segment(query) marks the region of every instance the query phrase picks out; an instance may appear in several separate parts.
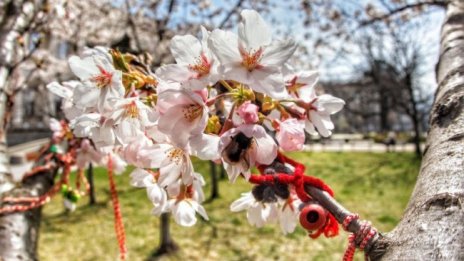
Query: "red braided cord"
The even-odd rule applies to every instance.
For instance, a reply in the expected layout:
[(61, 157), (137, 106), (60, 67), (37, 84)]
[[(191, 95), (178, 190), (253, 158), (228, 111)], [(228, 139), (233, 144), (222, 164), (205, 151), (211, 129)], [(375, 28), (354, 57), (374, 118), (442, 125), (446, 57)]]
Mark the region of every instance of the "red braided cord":
[[(78, 169), (77, 173), (76, 182), (76, 190), (80, 193), (78, 194), (84, 195), (88, 194), (88, 193), (90, 190), (90, 186), (84, 174), (84, 169)], [(81, 186), (81, 181), (84, 185), (85, 189), (85, 191), (82, 191), (80, 190)]]
[(71, 170), (71, 165), (65, 165), (60, 181), (55, 184), (52, 188), (43, 195), (35, 197), (6, 197), (2, 199), (3, 202), (14, 203), (30, 203), (27, 205), (19, 205), (7, 206), (0, 208), (0, 213), (3, 214), (3, 213), (22, 212), (27, 211), (31, 209), (39, 207), (47, 203), (50, 199), (52, 197), (60, 190), (63, 184), (68, 184), (69, 177)]
[(46, 164), (42, 166), (38, 166), (34, 167), (29, 171), (25, 173), (22, 179), (24, 180), (25, 179), (35, 175), (43, 172), (48, 171), (55, 167), (55, 166), (56, 165), (51, 162), (47, 162)]
[[(277, 156), (277, 160), (284, 164), (286, 163), (292, 165), (294, 168), (293, 175), (289, 175), (288, 173), (275, 173), (271, 175), (266, 175), (265, 171), (268, 166), (262, 165), (258, 166), (261, 175), (252, 175), (249, 180), (250, 183), (257, 184), (278, 182), (293, 185), (298, 198), (304, 202), (312, 200), (305, 190), (305, 185), (309, 185), (320, 189), (327, 192), (330, 196), (334, 197), (334, 193), (332, 189), (320, 179), (310, 176), (305, 176), (305, 166), (302, 164), (294, 160), (287, 157), (279, 152)], [(339, 231), (338, 223), (334, 216), (329, 212), (327, 222), (323, 227), (309, 235), (312, 238), (316, 238), (323, 234), (327, 237), (332, 237), (338, 235)]]
[[(360, 229), (357, 233), (352, 233), (349, 235), (347, 248), (344, 254), (343, 261), (352, 261), (357, 247), (356, 242), (357, 238), (361, 241), (359, 244), (359, 249), (364, 250), (370, 240), (377, 234), (377, 230), (371, 226), (371, 223), (367, 221), (362, 221)], [(344, 220), (342, 225), (344, 230), (348, 231), (348, 226), (355, 220), (359, 219), (359, 214), (352, 214), (347, 216)], [(365, 260), (369, 260), (367, 253), (365, 253)]]
[(15, 205), (5, 206), (1, 208), (0, 209), (0, 214), (3, 214), (17, 212), (23, 212), (36, 208), (40, 207), (47, 203), (51, 198), (53, 196), (60, 190), (62, 183), (58, 182), (46, 193), (45, 194), (38, 197), (11, 198), (6, 198), (3, 200), (9, 199), (8, 202), (17, 203), (30, 203), (26, 205)]
[(126, 259), (127, 250), (125, 240), (125, 233), (124, 224), (122, 219), (122, 215), (117, 193), (116, 184), (114, 180), (112, 159), (110, 155), (108, 155), (108, 174), (110, 186), (111, 199), (113, 204), (114, 215), (115, 221), (115, 230), (119, 248), (120, 256), (121, 261)]

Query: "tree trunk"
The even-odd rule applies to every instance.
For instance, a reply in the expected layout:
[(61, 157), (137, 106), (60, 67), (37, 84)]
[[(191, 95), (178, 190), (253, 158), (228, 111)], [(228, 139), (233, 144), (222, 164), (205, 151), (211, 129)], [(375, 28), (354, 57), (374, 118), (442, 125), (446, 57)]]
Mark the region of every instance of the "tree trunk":
[(163, 213), (160, 218), (160, 245), (147, 260), (157, 260), (157, 257), (164, 255), (171, 254), (177, 251), (178, 251), (179, 247), (177, 245), (173, 240), (170, 233), (170, 214), (168, 213)]
[(422, 155), (422, 151), (420, 146), (421, 140), (421, 135), (420, 128), (419, 124), (420, 124), (418, 115), (417, 108), (414, 108), (413, 111), (414, 111), (412, 116), (411, 114), (412, 123), (413, 121), (414, 134), (413, 141), (415, 148), (415, 153), (418, 158), (420, 158)]
[(389, 123), (388, 119), (389, 109), (388, 98), (389, 100), (389, 95), (385, 89), (386, 87), (382, 85), (383, 84), (377, 81), (377, 85), (378, 83), (380, 88), (379, 92), (380, 106), (380, 112), (379, 116), (381, 132), (385, 133), (389, 131), (391, 129)]
[(211, 192), (210, 199), (211, 201), (220, 197), (219, 192), (218, 176), (216, 164), (214, 162), (210, 161), (211, 177)]
[[(39, 173), (27, 179), (20, 188), (16, 188), (10, 172), (8, 156), (6, 152), (6, 132), (8, 124), (10, 110), (8, 106), (8, 83), (11, 73), (18, 61), (19, 54), (16, 52), (18, 44), (17, 40), (28, 28), (35, 18), (35, 14), (41, 10), (45, 2), (40, 0), (34, 1), (19, 1), (4, 1), (1, 6), (7, 10), (0, 18), (0, 53), (2, 54), (0, 58), (0, 197), (7, 195), (16, 196), (37, 196), (42, 194), (49, 190), (53, 184), (54, 172)], [(37, 251), (38, 234), (41, 216), (41, 207), (25, 212), (0, 215), (0, 260), (37, 260)]]
[(415, 154), (419, 159), (422, 155), (422, 151), (420, 145), (421, 132), (420, 131), (419, 113), (418, 111), (416, 98), (414, 97), (413, 80), (411, 76), (411, 74), (408, 74), (406, 78), (407, 87), (409, 96), (410, 109), (408, 113), (410, 117), (413, 124), (414, 134), (413, 141), (415, 148)]
[(221, 163), (220, 168), (220, 179), (223, 180), (229, 179), (228, 178), (228, 177), (225, 170), (223, 165)]
[[(37, 252), (38, 238), (41, 219), (41, 208), (37, 208), (29, 211), (0, 215), (0, 260), (10, 261), (19, 260), (37, 260)], [(10, 195), (21, 196), (34, 196), (41, 195), (50, 189), (53, 185), (54, 176), (57, 174), (50, 170), (49, 172), (39, 173), (27, 179), (20, 188), (16, 188), (11, 191)]]
[(392, 232), (387, 234), (385, 240), (390, 241), (382, 260), (464, 260), (464, 116), (464, 1), (453, 0), (448, 4), (446, 18), (442, 29), (441, 40), (441, 48), (437, 79), (439, 84), (430, 118), (430, 128), (420, 173), (413, 193), (403, 217), (399, 224)]
[(94, 181), (94, 177), (93, 166), (91, 162), (88, 167), (87, 173), (87, 177), (89, 185), (89, 205), (95, 205), (96, 203), (95, 188)]

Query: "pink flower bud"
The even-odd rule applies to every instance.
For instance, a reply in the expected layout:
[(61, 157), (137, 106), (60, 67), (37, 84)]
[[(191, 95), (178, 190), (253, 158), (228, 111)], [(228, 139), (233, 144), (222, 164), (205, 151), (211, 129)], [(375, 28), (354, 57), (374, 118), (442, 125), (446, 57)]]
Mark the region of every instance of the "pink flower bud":
[(291, 118), (284, 121), (280, 123), (279, 128), (276, 134), (276, 138), (281, 148), (286, 151), (290, 151), (303, 150), (304, 140), (305, 142), (304, 124), (296, 119)]
[(259, 119), (258, 112), (258, 106), (257, 106), (249, 101), (245, 101), (238, 109), (237, 112), (239, 116), (243, 119), (245, 124), (252, 124), (256, 123)]

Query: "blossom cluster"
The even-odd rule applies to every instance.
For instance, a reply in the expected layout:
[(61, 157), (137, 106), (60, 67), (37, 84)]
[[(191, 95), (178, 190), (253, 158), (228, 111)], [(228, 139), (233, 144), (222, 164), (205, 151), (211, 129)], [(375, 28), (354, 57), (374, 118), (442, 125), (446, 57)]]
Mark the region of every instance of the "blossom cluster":
[[(279, 151), (294, 151), (304, 149), (305, 133), (327, 137), (334, 128), (330, 116), (342, 109), (345, 101), (327, 94), (317, 95), (315, 88), (318, 77), (317, 71), (297, 71), (288, 63), (298, 46), (292, 39), (280, 40), (273, 39), (270, 28), (259, 14), (252, 10), (243, 10), (237, 34), (219, 29), (211, 31), (202, 28), (200, 39), (192, 35), (175, 36), (171, 41), (170, 48), (176, 63), (163, 65), (153, 72), (139, 57), (100, 47), (86, 50), (82, 55), (69, 58), (69, 66), (79, 80), (47, 85), (50, 90), (64, 98), (63, 110), (76, 137), (82, 138), (82, 145), (77, 155), (77, 163), (83, 166), (91, 161), (98, 164), (104, 164), (110, 159), (118, 166), (132, 165), (136, 167), (131, 174), (131, 185), (146, 189), (148, 198), (153, 203), (153, 215), (171, 212), (176, 222), (184, 226), (192, 226), (197, 222), (196, 213), (208, 220), (207, 213), (201, 204), (204, 199), (202, 188), (205, 184), (203, 177), (194, 170), (191, 158), (196, 157), (202, 160), (210, 160), (223, 165), (232, 183), (240, 176), (248, 180), (253, 167), (272, 164)], [(278, 221), (284, 233), (293, 232), (301, 203), (290, 184), (261, 184), (254, 187), (252, 192), (246, 193), (231, 205), (232, 212), (246, 210), (249, 223), (258, 226)]]

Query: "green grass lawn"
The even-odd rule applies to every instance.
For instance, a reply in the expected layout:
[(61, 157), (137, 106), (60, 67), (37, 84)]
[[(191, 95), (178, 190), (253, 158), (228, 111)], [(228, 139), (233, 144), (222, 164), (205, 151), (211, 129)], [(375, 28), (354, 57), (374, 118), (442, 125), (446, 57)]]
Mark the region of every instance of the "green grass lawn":
[[(284, 236), (277, 225), (271, 225), (258, 229), (248, 224), (245, 213), (231, 213), (228, 206), (244, 192), (249, 191), (251, 186), (242, 180), (232, 184), (223, 179), (220, 183), (221, 198), (205, 205), (210, 218), (209, 222), (200, 221), (192, 228), (181, 227), (174, 223), (171, 226), (173, 237), (181, 249), (176, 255), (160, 258), (163, 260), (341, 260), (347, 241), (347, 233), (343, 231), (335, 238), (329, 239), (322, 237), (314, 241), (308, 237), (303, 229), (299, 228), (291, 235)], [(399, 220), (414, 186), (420, 163), (412, 154), (402, 153), (375, 154), (371, 153), (293, 153), (291, 156), (307, 165), (307, 174), (322, 178), (334, 189), (336, 198), (349, 210), (360, 214), (362, 218), (371, 220), (378, 229), (385, 232), (391, 230)], [(68, 214), (63, 211), (61, 195), (56, 197), (44, 208), (40, 233), (39, 252), (40, 260), (117, 260), (118, 250), (113, 228), (113, 216), (106, 173), (103, 169), (96, 169), (96, 189), (98, 204), (94, 206), (87, 206), (88, 197), (79, 202), (79, 207), (74, 213)], [(144, 189), (137, 189), (129, 186), (129, 175), (116, 176), (123, 214), (130, 260), (145, 260), (157, 246), (159, 241), (159, 218), (150, 215), (151, 206)], [(209, 181), (209, 164), (195, 161), (195, 167), (198, 172), (203, 173), (207, 182)], [(362, 255), (358, 253), (356, 259), (363, 260)], [(209, 189), (208, 184), (204, 192), (208, 195)]]

